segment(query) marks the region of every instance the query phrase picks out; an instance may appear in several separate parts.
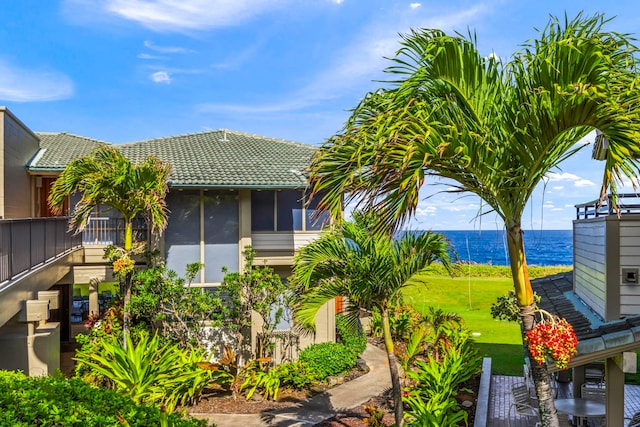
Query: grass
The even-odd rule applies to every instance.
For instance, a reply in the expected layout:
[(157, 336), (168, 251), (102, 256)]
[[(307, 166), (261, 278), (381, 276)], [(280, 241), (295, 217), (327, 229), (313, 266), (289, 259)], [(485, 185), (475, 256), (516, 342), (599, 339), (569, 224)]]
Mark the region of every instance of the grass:
[[(502, 375), (522, 375), (524, 362), (520, 327), (518, 323), (494, 320), (491, 316), (490, 308), (499, 296), (505, 295), (513, 286), (509, 267), (478, 265), (464, 265), (454, 278), (446, 275), (437, 265), (424, 277), (425, 283), (408, 286), (403, 293), (405, 302), (424, 312), (428, 306), (432, 306), (448, 312), (454, 312), (462, 316), (468, 328), (477, 335), (475, 339), (483, 356), (492, 358), (492, 373)], [(570, 267), (536, 267), (531, 269), (530, 276), (534, 278), (570, 270)]]

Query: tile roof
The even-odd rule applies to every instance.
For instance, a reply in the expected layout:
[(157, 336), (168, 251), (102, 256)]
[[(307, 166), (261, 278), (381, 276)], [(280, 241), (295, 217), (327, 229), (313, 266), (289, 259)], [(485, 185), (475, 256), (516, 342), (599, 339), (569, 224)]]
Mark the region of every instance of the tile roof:
[(101, 145), (109, 145), (105, 142), (64, 132), (60, 133), (36, 132), (36, 134), (40, 139), (40, 150), (27, 165), (30, 170), (41, 170), (62, 171), (68, 162), (76, 158), (84, 156), (88, 154), (97, 147)]
[(572, 325), (579, 341), (577, 354), (574, 359), (582, 357), (585, 362), (592, 354), (595, 360), (602, 358), (602, 353), (610, 353), (622, 348), (627, 351), (630, 346), (640, 348), (640, 316), (631, 316), (613, 321), (605, 322), (580, 299), (576, 295), (573, 291), (573, 280), (572, 273), (568, 272), (544, 277), (532, 280), (532, 288), (541, 298), (539, 308), (567, 319)]
[[(236, 188), (299, 188), (304, 186), (306, 182), (303, 172), (309, 164), (310, 158), (316, 147), (285, 140), (221, 129), (221, 130), (159, 138), (129, 143), (115, 146), (127, 157), (135, 162), (140, 161), (152, 154), (173, 166), (168, 183), (171, 187)], [(104, 142), (65, 133), (37, 133), (41, 140), (41, 150), (29, 165), (29, 170), (63, 170), (66, 164), (73, 159), (87, 154), (93, 149)]]

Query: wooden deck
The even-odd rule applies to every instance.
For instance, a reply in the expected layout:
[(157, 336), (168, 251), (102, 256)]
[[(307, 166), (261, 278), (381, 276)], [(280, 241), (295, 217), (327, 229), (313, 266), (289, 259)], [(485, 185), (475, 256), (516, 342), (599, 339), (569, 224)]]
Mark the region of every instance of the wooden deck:
[[(489, 403), (489, 412), (488, 416), (487, 427), (531, 427), (535, 424), (532, 420), (525, 417), (520, 417), (512, 413), (510, 421), (508, 419), (509, 409), (512, 401), (510, 390), (512, 386), (523, 382), (523, 378), (519, 377), (492, 375)], [(629, 385), (625, 385), (625, 418), (631, 418), (634, 413), (640, 411), (640, 386)], [(572, 388), (570, 383), (560, 383), (558, 397), (572, 397)]]

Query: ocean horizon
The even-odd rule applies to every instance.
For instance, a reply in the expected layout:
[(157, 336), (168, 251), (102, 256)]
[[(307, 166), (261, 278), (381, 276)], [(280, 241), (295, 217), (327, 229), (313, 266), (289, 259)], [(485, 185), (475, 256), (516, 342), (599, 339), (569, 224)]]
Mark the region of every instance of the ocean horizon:
[[(501, 265), (509, 265), (509, 260), (506, 239), (506, 232), (502, 230), (432, 230), (446, 236), (455, 251), (454, 258), (460, 261), (478, 264)], [(525, 255), (529, 266), (561, 266), (573, 264), (573, 230), (524, 230)]]

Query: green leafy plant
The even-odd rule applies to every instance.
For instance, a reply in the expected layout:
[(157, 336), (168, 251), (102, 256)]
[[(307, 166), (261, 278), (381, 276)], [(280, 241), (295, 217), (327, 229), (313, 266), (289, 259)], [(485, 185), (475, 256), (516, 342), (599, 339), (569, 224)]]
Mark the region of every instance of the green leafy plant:
[(355, 366), (357, 361), (356, 355), (344, 345), (340, 343), (324, 342), (326, 343), (313, 344), (302, 350), (299, 356), (299, 360), (307, 366), (310, 372), (314, 374), (318, 380), (323, 380), (330, 376), (344, 373)]
[(262, 392), (263, 398), (268, 399), (276, 400), (277, 398), (280, 386), (280, 379), (277, 372), (273, 370), (265, 371), (261, 369), (256, 369), (249, 372), (240, 388), (242, 390), (248, 388), (246, 399), (250, 399), (259, 388)]
[(277, 375), (280, 381), (281, 386), (294, 388), (295, 389), (300, 390), (308, 387), (317, 381), (316, 376), (304, 362), (296, 361), (283, 363), (272, 368), (269, 372), (273, 375)]
[(462, 424), (467, 425), (468, 415), (466, 411), (458, 409), (456, 400), (452, 398), (440, 399), (435, 396), (431, 400), (426, 400), (420, 395), (411, 395), (403, 397), (403, 401), (408, 407), (405, 413), (406, 421), (408, 426), (425, 427), (457, 426)]
[[(287, 311), (289, 298), (288, 287), (282, 279), (272, 268), (265, 266), (254, 266), (253, 261), (256, 254), (250, 247), (246, 247), (243, 252), (245, 259), (245, 264), (242, 272), (226, 274), (218, 290), (230, 307), (227, 325), (237, 330), (237, 349), (246, 358), (250, 353), (249, 344), (245, 338), (250, 332), (252, 312), (256, 312), (262, 319), (262, 330), (260, 336), (268, 338)], [(259, 339), (256, 353), (258, 357), (270, 357), (274, 345), (271, 341)], [(226, 268), (222, 271), (227, 272)]]
[(418, 425), (438, 426), (443, 425), (457, 425), (450, 422), (467, 418), (466, 412), (458, 409), (455, 396), (461, 389), (466, 382), (479, 372), (481, 364), (481, 357), (479, 353), (474, 347), (472, 341), (467, 340), (457, 346), (450, 348), (438, 361), (433, 355), (429, 355), (426, 362), (422, 360), (416, 360), (413, 369), (406, 371), (407, 378), (413, 382), (407, 389), (403, 400), (410, 409), (407, 413)]
[[(495, 303), (491, 305), (491, 315), (494, 319), (511, 321), (516, 322), (522, 322), (520, 308), (514, 290), (509, 290), (507, 294), (502, 296), (498, 297)], [(537, 309), (540, 301), (541, 297), (534, 292), (534, 309)]]
[(138, 403), (151, 403), (162, 405), (167, 411), (172, 412), (178, 404), (184, 404), (196, 398), (202, 391), (213, 375), (209, 372), (198, 369), (196, 362), (207, 357), (203, 351), (182, 349), (176, 344), (163, 344), (159, 336), (144, 334), (137, 343), (133, 342), (130, 336), (126, 337), (127, 343), (126, 348), (118, 340), (104, 341), (101, 353), (89, 353), (81, 352), (76, 355), (77, 360), (109, 380), (115, 389)]
[(373, 405), (364, 405), (363, 408), (367, 415), (363, 420), (366, 425), (372, 427), (384, 427), (385, 425), (383, 419), (385, 412)]
[(105, 426), (112, 427), (128, 426), (133, 427), (161, 426), (186, 427), (206, 426), (206, 421), (191, 419), (177, 412), (171, 413), (164, 413), (155, 405), (138, 404), (128, 397), (111, 390), (98, 388), (90, 385), (79, 378), (66, 379), (61, 375), (50, 377), (29, 377), (19, 372), (0, 371), (0, 400), (2, 408), (0, 412), (0, 425), (21, 427), (34, 426), (99, 427)]
[(205, 347), (208, 339), (205, 326), (220, 326), (228, 316), (228, 310), (220, 295), (215, 295), (198, 288), (191, 287), (191, 283), (201, 268), (201, 263), (188, 264), (185, 278), (180, 277), (173, 271), (167, 270), (165, 264), (157, 262), (156, 253), (149, 256), (151, 267), (135, 274), (132, 279), (134, 292), (131, 298), (130, 311), (137, 321), (142, 323), (165, 338), (178, 343), (185, 348), (190, 346)]
[(219, 361), (215, 362), (200, 361), (196, 364), (200, 368), (214, 373), (218, 384), (228, 387), (232, 392), (234, 399), (239, 396), (246, 379), (255, 372), (262, 370), (262, 364), (270, 362), (271, 358), (261, 358), (250, 360), (242, 366), (238, 356), (230, 346), (225, 346), (223, 350), (223, 356)]
[(336, 329), (339, 340), (349, 349), (357, 355), (361, 354), (366, 348), (367, 342), (366, 337), (359, 326), (356, 328), (350, 326), (348, 317), (344, 315), (336, 315)]

